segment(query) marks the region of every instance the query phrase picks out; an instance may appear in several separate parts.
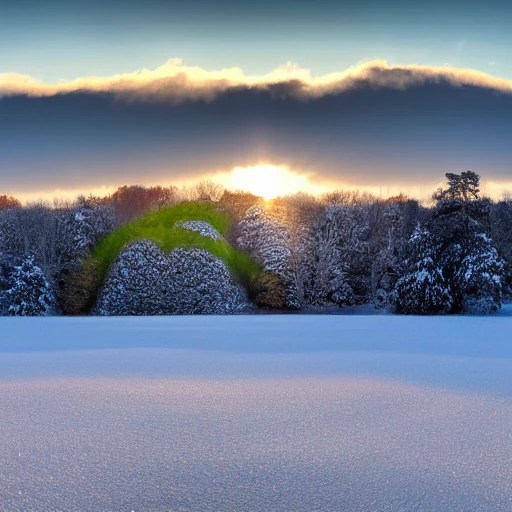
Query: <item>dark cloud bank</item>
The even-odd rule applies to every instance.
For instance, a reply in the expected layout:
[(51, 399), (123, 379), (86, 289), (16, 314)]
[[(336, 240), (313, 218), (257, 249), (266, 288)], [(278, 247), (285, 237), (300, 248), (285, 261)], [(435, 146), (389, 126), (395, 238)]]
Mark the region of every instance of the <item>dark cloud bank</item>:
[(136, 91), (62, 92), (40, 97), (14, 93), (0, 100), (0, 186), (2, 190), (32, 192), (45, 189), (94, 188), (105, 184), (167, 182), (176, 182), (208, 172), (264, 161), (289, 164), (292, 169), (315, 171), (317, 181), (332, 181), (360, 186), (425, 185), (440, 181), (444, 173), (473, 169), (492, 182), (512, 182), (512, 95), (503, 88), (460, 82), (438, 75), (418, 78), (399, 70), (389, 70), (380, 76), (352, 80), (349, 87), (330, 87), (312, 93), (300, 80), (272, 84), (220, 86), (212, 92), (169, 102), (169, 87), (176, 87), (176, 82), (151, 87), (146, 84), (142, 95)]

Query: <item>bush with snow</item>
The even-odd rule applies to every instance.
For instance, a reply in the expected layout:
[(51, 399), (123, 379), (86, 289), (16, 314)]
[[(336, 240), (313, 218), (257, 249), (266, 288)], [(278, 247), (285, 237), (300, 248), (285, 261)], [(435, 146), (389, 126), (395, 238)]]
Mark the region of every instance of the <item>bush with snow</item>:
[(208, 222), (204, 221), (197, 220), (193, 221), (189, 220), (187, 221), (181, 221), (175, 224), (175, 228), (180, 228), (185, 229), (191, 231), (198, 232), (201, 236), (215, 240), (223, 240), (223, 238)]
[(178, 248), (165, 255), (152, 241), (140, 240), (127, 246), (119, 255), (109, 273), (100, 293), (95, 310), (99, 315), (152, 315), (175, 314), (212, 314), (233, 313), (245, 310), (247, 303), (243, 289), (233, 282), (230, 272), (224, 262), (203, 249), (195, 248), (188, 249)]
[(163, 293), (172, 297), (170, 311), (176, 314), (210, 314), (233, 313), (242, 311), (248, 306), (243, 289), (233, 282), (229, 269), (221, 259), (214, 256), (205, 250), (197, 248), (187, 249), (179, 248), (172, 251), (168, 256), (170, 270), (166, 277), (169, 287)]

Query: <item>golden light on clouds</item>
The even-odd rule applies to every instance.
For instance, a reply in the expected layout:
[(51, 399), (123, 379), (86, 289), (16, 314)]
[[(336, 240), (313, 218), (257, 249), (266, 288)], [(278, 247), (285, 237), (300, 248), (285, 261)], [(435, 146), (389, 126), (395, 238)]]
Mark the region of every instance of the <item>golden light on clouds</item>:
[(291, 171), (287, 165), (275, 165), (268, 163), (260, 163), (256, 165), (245, 167), (236, 167), (229, 173), (219, 173), (213, 179), (225, 187), (232, 190), (243, 190), (268, 199), (295, 193), (301, 191), (314, 194), (324, 192), (323, 188), (310, 182), (310, 174)]
[(55, 83), (46, 83), (32, 76), (15, 73), (0, 73), (0, 97), (13, 95), (46, 96), (76, 92), (109, 92), (132, 99), (159, 99), (174, 102), (201, 100), (211, 101), (218, 95), (233, 87), (266, 87), (293, 82), (296, 86), (289, 92), (303, 98), (312, 98), (353, 89), (360, 80), (374, 85), (402, 89), (430, 81), (434, 82), (445, 81), (456, 87), (463, 85), (491, 88), (512, 95), (512, 80), (493, 76), (477, 70), (446, 66), (406, 65), (392, 65), (384, 60), (371, 60), (337, 71), (317, 76), (310, 70), (290, 61), (265, 74), (259, 75), (246, 74), (240, 66), (215, 70), (207, 70), (200, 67), (187, 65), (179, 58), (172, 58), (154, 69), (143, 68), (136, 71), (108, 76), (86, 76)]

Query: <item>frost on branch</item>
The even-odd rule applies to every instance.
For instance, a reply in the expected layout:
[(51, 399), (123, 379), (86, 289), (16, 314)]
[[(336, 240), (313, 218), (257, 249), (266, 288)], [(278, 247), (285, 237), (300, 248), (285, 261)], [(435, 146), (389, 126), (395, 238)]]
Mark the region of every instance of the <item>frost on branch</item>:
[(140, 240), (129, 245), (121, 252), (109, 273), (102, 289), (95, 309), (97, 314), (104, 315), (224, 314), (242, 311), (246, 308), (247, 304), (243, 289), (233, 282), (229, 270), (223, 261), (204, 250), (197, 248), (188, 249), (178, 248), (165, 255), (152, 241)]

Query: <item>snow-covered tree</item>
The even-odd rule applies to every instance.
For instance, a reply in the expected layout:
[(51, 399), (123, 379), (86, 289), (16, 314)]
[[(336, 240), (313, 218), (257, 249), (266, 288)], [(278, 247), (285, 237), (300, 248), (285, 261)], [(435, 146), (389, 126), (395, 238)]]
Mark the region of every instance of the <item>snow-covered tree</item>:
[(18, 256), (32, 255), (37, 264), (45, 273), (48, 278), (52, 278), (59, 267), (57, 222), (58, 212), (43, 203), (38, 203), (25, 208), (13, 210), (16, 215), (16, 232), (21, 248)]
[(10, 316), (43, 316), (53, 314), (56, 309), (56, 301), (54, 292), (50, 283), (39, 266), (35, 265), (32, 255), (22, 261), (20, 265), (14, 267), (8, 279), (9, 287), (6, 293), (6, 299), (8, 303), (7, 311)]
[(360, 304), (367, 301), (371, 293), (371, 261), (370, 228), (369, 213), (370, 207), (367, 205), (355, 205), (348, 211), (346, 208), (342, 215), (338, 217), (338, 226), (340, 226), (342, 235), (341, 240), (341, 256), (346, 272), (346, 280), (352, 291), (353, 295), (353, 303)]
[(418, 224), (409, 241), (410, 258), (407, 263), (408, 271), (396, 283), (394, 292), (395, 304), (397, 312), (407, 314), (438, 314), (450, 311), (453, 301), (448, 284), (445, 279), (442, 270), (437, 263), (437, 248), (433, 237), (427, 229)]
[(76, 207), (61, 214), (58, 220), (58, 250), (61, 263), (65, 265), (71, 262), (73, 263), (86, 254), (102, 236), (112, 231), (115, 225), (115, 217), (113, 207), (109, 206), (92, 204), (85, 199), (81, 199)]
[(0, 252), (0, 316), (3, 316), (7, 314), (8, 304), (7, 296), (8, 296), (7, 292), (9, 289), (9, 276), (11, 268), (10, 267), (5, 260), (5, 256)]
[(59, 214), (57, 226), (58, 231), (57, 244), (58, 267), (55, 272), (55, 279), (58, 284), (58, 295), (59, 303), (64, 313), (72, 315), (82, 314), (86, 310), (91, 307), (99, 276), (93, 260), (88, 258), (90, 251), (102, 236), (112, 231), (115, 223), (114, 207), (107, 205), (98, 205), (85, 198), (80, 198), (76, 206)]
[(243, 310), (248, 306), (243, 289), (233, 281), (229, 270), (223, 261), (202, 249), (196, 248), (188, 249), (178, 248), (165, 255), (152, 241), (140, 240), (129, 245), (123, 250), (110, 270), (99, 296), (95, 309), (96, 313), (102, 315), (151, 315), (174, 314), (211, 314), (234, 313)]
[(311, 305), (326, 305), (331, 302), (340, 305), (353, 302), (353, 291), (347, 279), (348, 267), (344, 254), (347, 249), (344, 229), (345, 225), (342, 218), (342, 211), (345, 207), (328, 206), (320, 216), (310, 222), (309, 230), (305, 238), (304, 250), (304, 265), (305, 269), (304, 290), (305, 299)]
[(487, 232), (490, 228), (491, 201), (487, 199), (479, 197), (479, 176), (469, 171), (460, 175), (451, 174), (447, 175), (449, 187), (446, 191), (439, 191), (435, 197), (439, 200), (434, 209), (431, 225), (440, 247), (439, 264), (449, 285), (453, 301), (452, 312), (461, 312), (485, 314), (493, 312), (501, 307), (504, 266), (492, 241)]
[(462, 259), (453, 278), (460, 292), (461, 298), (461, 308), (463, 312), (473, 314), (487, 314), (497, 311), (502, 305), (502, 287), (504, 264), (490, 238), (485, 233), (474, 233), (471, 238), (472, 242), (469, 250)]
[(262, 305), (299, 309), (301, 305), (301, 300), (294, 273), (292, 262), (292, 253), (290, 249), (290, 236), (286, 226), (261, 207), (255, 206), (249, 209), (244, 217), (238, 224), (235, 231), (236, 244), (239, 249), (248, 253), (263, 267), (264, 273), (269, 273), (275, 275), (277, 279), (272, 282), (282, 288), (282, 292), (270, 294), (274, 297), (283, 296), (283, 303), (279, 306), (272, 304), (265, 304), (262, 298), (268, 295), (268, 289), (261, 297), (256, 296), (256, 301)]
[(505, 295), (512, 296), (512, 197), (507, 197), (502, 200), (494, 204), (491, 213), (491, 236), (500, 255), (503, 258), (505, 267), (504, 271), (505, 279), (503, 289)]
[(393, 306), (394, 298), (394, 289), (397, 279), (406, 271), (403, 267), (404, 261), (408, 254), (409, 240), (419, 219), (419, 205), (417, 201), (412, 200), (401, 194), (385, 201), (376, 203), (369, 208), (372, 216), (372, 230), (368, 237), (369, 241), (369, 251), (371, 255), (371, 279), (370, 294), (371, 300), (375, 306), (388, 309)]
[(0, 253), (19, 256), (23, 253), (25, 249), (21, 235), (19, 231), (19, 225), (18, 221), (19, 215), (19, 210), (15, 209), (5, 209), (0, 211)]

